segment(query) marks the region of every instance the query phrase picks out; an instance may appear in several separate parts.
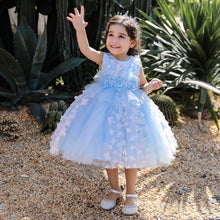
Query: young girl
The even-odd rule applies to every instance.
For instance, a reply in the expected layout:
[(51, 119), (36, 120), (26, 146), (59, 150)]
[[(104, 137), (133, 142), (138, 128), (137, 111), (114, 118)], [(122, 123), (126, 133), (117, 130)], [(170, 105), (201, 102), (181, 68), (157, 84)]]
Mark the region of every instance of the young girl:
[(99, 167), (106, 168), (109, 180), (111, 191), (101, 202), (101, 208), (108, 210), (114, 208), (116, 204), (116, 201), (122, 192), (118, 179), (118, 168), (122, 166), (125, 170), (126, 180), (126, 200), (122, 212), (128, 215), (136, 214), (137, 210), (136, 200), (137, 196), (135, 188), (137, 173), (137, 168), (149, 168), (168, 164), (173, 160), (177, 144), (172, 132), (164, 116), (159, 110), (157, 106), (146, 96), (152, 91), (158, 89), (162, 86), (162, 82), (158, 79), (154, 79), (149, 83), (146, 81), (140, 59), (138, 55), (140, 51), (140, 38), (139, 28), (135, 20), (127, 16), (116, 16), (111, 19), (107, 25), (105, 37), (105, 44), (109, 53), (98, 51), (89, 46), (85, 29), (87, 24), (84, 20), (84, 8), (82, 5), (80, 14), (75, 7), (75, 14), (70, 13), (67, 19), (71, 22), (76, 31), (79, 48), (86, 57), (99, 65), (99, 71), (94, 78), (96, 82), (88, 85), (80, 96), (76, 97), (74, 101), (65, 113), (52, 136), (50, 153), (57, 155), (61, 153), (64, 158), (79, 163), (95, 165)]

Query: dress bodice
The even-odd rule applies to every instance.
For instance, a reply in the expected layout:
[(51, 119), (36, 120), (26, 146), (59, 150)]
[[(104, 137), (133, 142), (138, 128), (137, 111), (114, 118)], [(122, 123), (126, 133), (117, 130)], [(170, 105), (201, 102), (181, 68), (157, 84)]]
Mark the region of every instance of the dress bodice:
[(131, 90), (139, 87), (140, 82), (139, 77), (138, 77), (141, 64), (140, 57), (138, 56), (130, 56), (128, 61), (120, 61), (118, 60), (113, 56), (109, 53), (104, 53), (103, 56), (102, 68), (97, 74), (95, 78), (96, 81), (101, 83), (104, 89), (105, 88), (110, 88), (120, 92), (128, 90)]

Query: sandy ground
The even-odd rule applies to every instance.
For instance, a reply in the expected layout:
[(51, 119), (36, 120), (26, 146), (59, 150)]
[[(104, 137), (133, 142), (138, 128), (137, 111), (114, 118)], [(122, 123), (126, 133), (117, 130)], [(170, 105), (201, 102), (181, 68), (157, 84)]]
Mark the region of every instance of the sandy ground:
[[(198, 128), (196, 119), (192, 119), (185, 116), (180, 117), (176, 126), (172, 128), (179, 145), (175, 159), (169, 166), (151, 169), (138, 170), (137, 190), (139, 194), (138, 203), (139, 210), (136, 216), (129, 217), (121, 214), (124, 198), (117, 207), (110, 211), (105, 211), (100, 208), (100, 200), (110, 191), (105, 170), (89, 166), (75, 164), (49, 154), (49, 143), (51, 135), (43, 135), (39, 124), (31, 117), (26, 107), (19, 107), (17, 111), (0, 110), (0, 173), (1, 177), (0, 198), (0, 219), (9, 220), (17, 219), (27, 220), (44, 219), (48, 220), (67, 219), (145, 219), (158, 219), (162, 220), (169, 219), (214, 219), (220, 219), (220, 135), (213, 121), (207, 120), (202, 121), (205, 132), (201, 132)], [(120, 183), (125, 186), (124, 169), (120, 169)]]

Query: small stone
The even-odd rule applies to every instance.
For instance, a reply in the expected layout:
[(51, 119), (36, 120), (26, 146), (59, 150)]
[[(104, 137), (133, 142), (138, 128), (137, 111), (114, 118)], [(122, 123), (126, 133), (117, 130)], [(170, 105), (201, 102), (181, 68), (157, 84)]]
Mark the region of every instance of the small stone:
[(181, 191), (177, 191), (175, 192), (179, 195), (182, 195), (182, 192)]
[(210, 200), (209, 198), (210, 203), (214, 204), (216, 202), (215, 199), (210, 198)]
[(118, 213), (114, 211), (113, 214), (116, 216), (120, 215)]
[(214, 194), (213, 199), (214, 199), (218, 202), (220, 202), (220, 197), (215, 195)]
[(205, 173), (202, 177), (202, 178), (206, 178), (207, 177)]
[(23, 175), (20, 175), (20, 177), (24, 178), (28, 178), (31, 177), (25, 174), (21, 174)]

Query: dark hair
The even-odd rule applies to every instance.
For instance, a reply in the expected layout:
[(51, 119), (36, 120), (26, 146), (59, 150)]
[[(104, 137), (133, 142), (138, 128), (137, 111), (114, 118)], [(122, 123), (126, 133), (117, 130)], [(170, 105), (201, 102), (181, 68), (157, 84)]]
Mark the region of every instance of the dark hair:
[(136, 45), (132, 48), (129, 49), (127, 54), (130, 55), (139, 55), (140, 53), (141, 45), (140, 34), (140, 30), (139, 26), (135, 20), (135, 19), (126, 15), (117, 15), (113, 17), (112, 17), (107, 24), (106, 29), (104, 33), (104, 43), (106, 43), (106, 40), (110, 26), (114, 24), (120, 24), (124, 26), (126, 30), (128, 35), (131, 39), (136, 41)]

